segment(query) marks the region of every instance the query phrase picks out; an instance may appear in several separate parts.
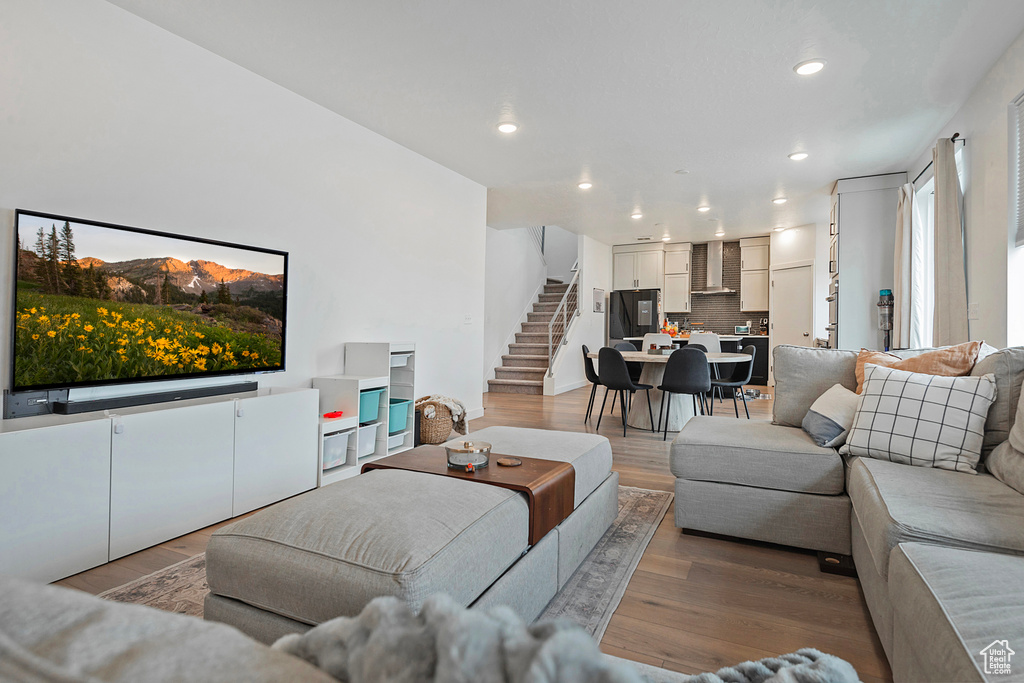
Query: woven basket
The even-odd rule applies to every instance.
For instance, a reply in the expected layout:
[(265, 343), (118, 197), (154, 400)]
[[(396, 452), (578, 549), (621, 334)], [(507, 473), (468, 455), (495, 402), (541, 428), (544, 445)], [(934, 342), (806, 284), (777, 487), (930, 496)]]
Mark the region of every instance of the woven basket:
[[(420, 439), (423, 444), (441, 444), (448, 440), (453, 430), (452, 414), (447, 407), (437, 402), (429, 401), (421, 403), (417, 401), (416, 406), (420, 413)], [(434, 406), (436, 415), (432, 418), (426, 417), (424, 409), (428, 406)]]

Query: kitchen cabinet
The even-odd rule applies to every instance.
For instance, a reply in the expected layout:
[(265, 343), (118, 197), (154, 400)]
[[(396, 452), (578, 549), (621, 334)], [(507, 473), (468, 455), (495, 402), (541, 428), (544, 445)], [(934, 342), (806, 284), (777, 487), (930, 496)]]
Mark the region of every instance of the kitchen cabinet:
[(682, 312), (687, 313), (691, 311), (690, 292), (690, 274), (665, 274), (665, 287), (663, 299), (663, 308), (665, 312), (679, 313)]
[(769, 310), (769, 270), (760, 270), (740, 271), (740, 310), (744, 312), (761, 312)]
[(660, 244), (656, 249), (647, 248), (639, 249), (632, 247), (613, 247), (613, 286), (614, 290), (635, 289), (661, 289), (663, 285), (664, 253)]
[(767, 386), (769, 382), (769, 340), (767, 336), (755, 336), (753, 337), (744, 337), (741, 343), (741, 348), (751, 344), (755, 347), (755, 351), (753, 369), (751, 379), (749, 385)]
[(740, 239), (741, 259), (741, 271), (756, 270), (767, 270), (769, 267), (769, 237)]
[[(691, 262), (691, 250), (688, 248), (684, 250), (674, 250), (670, 251), (666, 248), (665, 257), (665, 272), (666, 276), (672, 274), (689, 274)], [(669, 247), (674, 247), (677, 245), (669, 245)]]

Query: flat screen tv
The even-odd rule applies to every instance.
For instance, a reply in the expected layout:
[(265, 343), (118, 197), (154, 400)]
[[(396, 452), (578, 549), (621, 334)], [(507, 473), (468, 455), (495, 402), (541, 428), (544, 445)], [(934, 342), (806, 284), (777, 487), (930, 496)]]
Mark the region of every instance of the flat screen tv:
[(287, 275), (287, 253), (278, 251), (18, 209), (16, 213), (16, 258), (13, 313), (12, 392), (276, 371), (284, 370)]

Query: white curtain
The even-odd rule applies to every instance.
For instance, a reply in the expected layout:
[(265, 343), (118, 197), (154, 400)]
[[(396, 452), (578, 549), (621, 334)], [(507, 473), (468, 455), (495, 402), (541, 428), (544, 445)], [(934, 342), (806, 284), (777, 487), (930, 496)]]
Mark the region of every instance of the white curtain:
[(935, 285), (933, 335), (932, 343), (938, 347), (969, 341), (962, 213), (962, 195), (954, 155), (953, 140), (944, 138), (938, 140), (933, 152), (934, 176), (934, 264)]
[(895, 240), (893, 293), (895, 302), (894, 321), (891, 348), (908, 348), (910, 344), (912, 312), (911, 302), (912, 292), (912, 244), (914, 199), (914, 185), (908, 182), (899, 189)]

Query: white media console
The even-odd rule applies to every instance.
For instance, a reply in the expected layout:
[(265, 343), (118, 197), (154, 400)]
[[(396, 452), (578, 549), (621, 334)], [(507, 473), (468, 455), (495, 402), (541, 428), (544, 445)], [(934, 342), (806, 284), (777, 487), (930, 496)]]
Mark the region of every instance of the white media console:
[(314, 389), (275, 389), (69, 416), (49, 416), (0, 421), (0, 573), (48, 583), (316, 487), (320, 464), (318, 458), (318, 392)]

